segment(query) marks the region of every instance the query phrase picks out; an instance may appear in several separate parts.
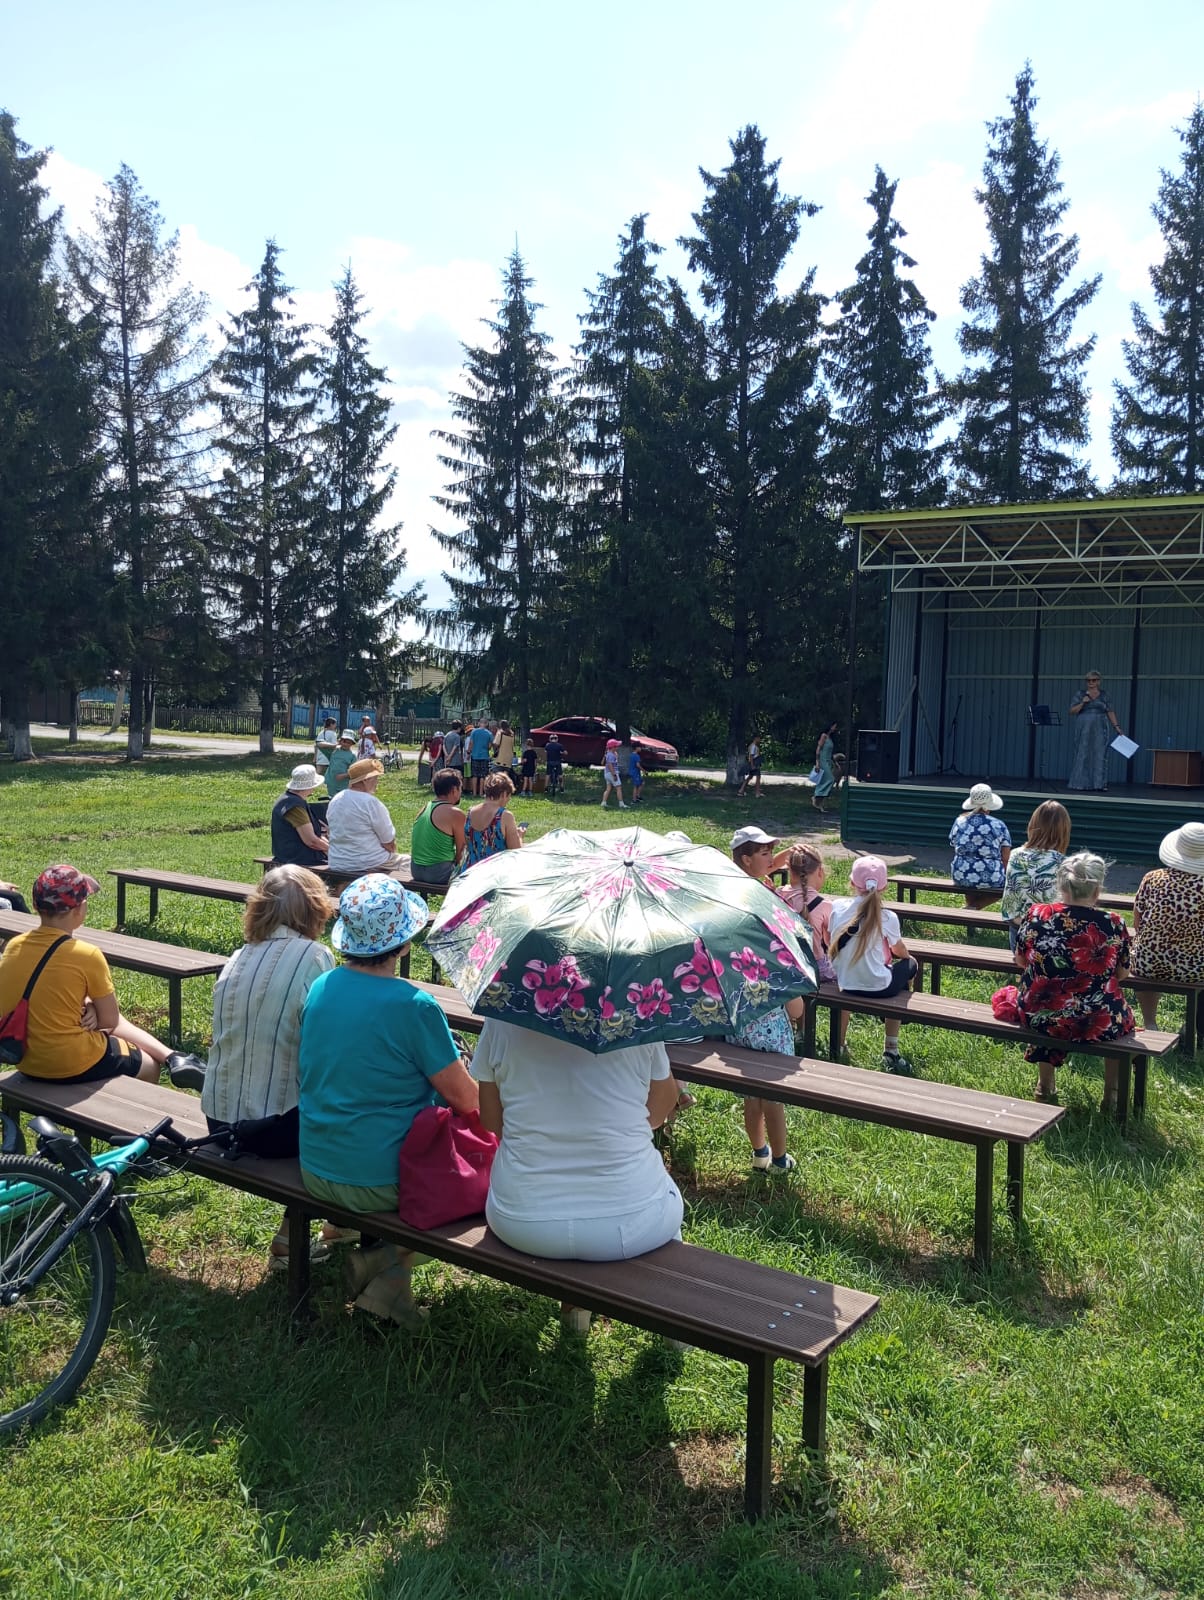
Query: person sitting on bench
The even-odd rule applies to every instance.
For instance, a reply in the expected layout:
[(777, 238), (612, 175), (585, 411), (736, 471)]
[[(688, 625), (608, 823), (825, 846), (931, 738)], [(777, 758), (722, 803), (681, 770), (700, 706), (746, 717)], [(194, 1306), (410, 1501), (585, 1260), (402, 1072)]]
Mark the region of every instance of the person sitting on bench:
[(10, 909), (28, 915), (28, 905), (17, 885), (0, 880), (0, 909)]
[(376, 759), (360, 759), (349, 768), (349, 787), (331, 800), (327, 814), (329, 834), (329, 869), (335, 877), (353, 878), (369, 872), (388, 872), (397, 867), (402, 859), (396, 848), (395, 828), (387, 808), (376, 796), (376, 789), (383, 771), (383, 765)]
[(411, 873), (415, 882), (444, 886), (450, 882), (456, 861), (464, 845), (465, 815), (458, 807), (463, 792), (460, 772), (443, 768), (433, 776), (433, 797), (415, 817), (411, 832)]
[[(829, 956), (841, 990), (854, 995), (886, 998), (908, 990), (919, 968), (902, 939), (897, 915), (883, 906), (880, 899), (887, 882), (887, 869), (883, 860), (869, 854), (854, 861), (849, 878), (857, 899), (837, 901), (829, 922)], [(898, 1052), (899, 1019), (885, 1019), (883, 1069), (900, 1076), (915, 1076), (912, 1063)]]
[(308, 796), (319, 787), (320, 780), (315, 767), (307, 763), (296, 766), (290, 776), (286, 791), (274, 804), (271, 816), (271, 836), (274, 866), (288, 864), (306, 867), (324, 865), (327, 859), (328, 843), (324, 828), (308, 805)]
[(8, 942), (0, 961), (0, 1016), (17, 1006), (38, 963), (47, 958), (29, 997), (26, 1048), (19, 1070), (32, 1078), (93, 1082), (126, 1075), (157, 1083), (165, 1066), (175, 1087), (199, 1089), (204, 1083), (205, 1063), (196, 1056), (176, 1053), (120, 1014), (107, 961), (99, 949), (74, 935), (86, 920), (88, 897), (99, 891), (99, 882), (64, 862), (47, 868), (34, 883), (33, 898), (41, 926)]

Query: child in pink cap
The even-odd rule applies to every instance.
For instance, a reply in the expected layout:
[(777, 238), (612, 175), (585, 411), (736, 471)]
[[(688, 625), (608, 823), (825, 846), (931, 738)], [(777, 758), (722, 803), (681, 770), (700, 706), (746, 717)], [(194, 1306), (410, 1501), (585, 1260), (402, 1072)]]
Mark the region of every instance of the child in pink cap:
[[(831, 916), (828, 930), (830, 958), (840, 989), (847, 994), (887, 998), (908, 989), (918, 970), (902, 939), (897, 915), (882, 905), (882, 894), (888, 878), (885, 863), (877, 856), (867, 855), (855, 860), (849, 878), (858, 898), (838, 903)], [(915, 1076), (912, 1064), (898, 1052), (899, 1019), (885, 1020), (884, 1069), (902, 1076)]]
[(620, 741), (616, 738), (610, 738), (606, 743), (603, 765), (604, 775), (604, 790), (600, 805), (605, 808), (612, 789), (616, 795), (619, 809), (628, 809), (624, 801), (618, 756)]

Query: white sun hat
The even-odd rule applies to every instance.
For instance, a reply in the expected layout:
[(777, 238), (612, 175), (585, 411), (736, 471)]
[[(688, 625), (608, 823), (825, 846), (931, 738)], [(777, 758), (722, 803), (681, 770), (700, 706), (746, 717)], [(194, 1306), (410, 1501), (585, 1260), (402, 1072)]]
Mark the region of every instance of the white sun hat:
[(994, 812), (1003, 808), (1004, 802), (991, 788), (988, 783), (980, 783), (973, 786), (961, 809), (965, 811), (985, 810)]
[(1186, 823), (1163, 838), (1159, 848), (1159, 858), (1166, 866), (1195, 875), (1204, 875), (1204, 823)]

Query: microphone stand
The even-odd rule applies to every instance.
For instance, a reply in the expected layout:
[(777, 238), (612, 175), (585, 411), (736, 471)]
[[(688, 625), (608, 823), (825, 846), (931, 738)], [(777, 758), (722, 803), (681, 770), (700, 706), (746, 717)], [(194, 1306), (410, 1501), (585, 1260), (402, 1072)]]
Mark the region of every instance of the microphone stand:
[(947, 774), (961, 775), (955, 761), (958, 719), (963, 696), (960, 692), (950, 726), (950, 758), (948, 764), (942, 768), (942, 775)]

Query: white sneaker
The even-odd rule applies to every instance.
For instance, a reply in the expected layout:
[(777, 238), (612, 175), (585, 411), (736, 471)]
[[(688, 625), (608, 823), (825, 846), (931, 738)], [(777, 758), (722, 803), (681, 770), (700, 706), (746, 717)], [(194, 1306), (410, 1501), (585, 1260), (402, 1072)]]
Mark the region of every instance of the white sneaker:
[(619, 801), (619, 809), (624, 810), (629, 809), (625, 802)]

